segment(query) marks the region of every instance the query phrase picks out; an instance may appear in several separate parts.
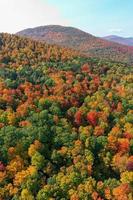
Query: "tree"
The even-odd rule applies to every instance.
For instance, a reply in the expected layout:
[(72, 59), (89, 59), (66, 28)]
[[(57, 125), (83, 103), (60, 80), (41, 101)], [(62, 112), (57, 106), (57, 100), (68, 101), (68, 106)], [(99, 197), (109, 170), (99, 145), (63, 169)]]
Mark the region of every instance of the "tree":
[(43, 169), (43, 168), (45, 164), (45, 160), (44, 156), (43, 156), (38, 152), (34, 152), (36, 153), (32, 156), (31, 161), (32, 165), (37, 167), (37, 169)]
[(97, 123), (98, 115), (96, 111), (90, 111), (87, 115), (87, 119), (90, 124), (94, 126), (96, 126)]

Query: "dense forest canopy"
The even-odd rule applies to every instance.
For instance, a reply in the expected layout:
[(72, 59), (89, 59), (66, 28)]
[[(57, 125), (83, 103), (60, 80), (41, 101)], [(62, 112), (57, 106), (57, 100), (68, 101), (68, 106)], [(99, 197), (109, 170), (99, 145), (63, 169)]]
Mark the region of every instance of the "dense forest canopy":
[(78, 52), (65, 48), (60, 48), (54, 45), (52, 46), (16, 36), (7, 34), (1, 34), (0, 37), (0, 200), (88, 200), (132, 200), (133, 178), (133, 98), (133, 67), (125, 64), (105, 61), (79, 56)]

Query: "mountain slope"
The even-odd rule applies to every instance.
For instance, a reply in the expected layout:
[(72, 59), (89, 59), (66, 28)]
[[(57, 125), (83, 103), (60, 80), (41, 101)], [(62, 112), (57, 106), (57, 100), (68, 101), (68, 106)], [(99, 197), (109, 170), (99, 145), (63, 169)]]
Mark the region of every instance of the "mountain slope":
[(133, 79), (131, 75), (133, 68), (122, 63), (106, 62), (79, 56), (73, 51), (65, 48), (60, 48), (54, 45), (49, 45), (45, 44), (25, 38), (7, 34), (0, 34), (0, 200), (106, 200), (125, 200), (132, 199), (133, 153), (133, 149), (132, 118), (133, 114), (132, 107), (132, 85)]
[(50, 45), (46, 44), (36, 41), (32, 40), (28, 38), (20, 37), (15, 35), (11, 35), (6, 33), (1, 33), (0, 36), (0, 62), (1, 66), (5, 66), (9, 64), (10, 66), (10, 64), (15, 67), (27, 65), (32, 65), (39, 64), (46, 61), (50, 61), (54, 60), (56, 62), (61, 61), (65, 61), (70, 60), (77, 56), (79, 56), (79, 52), (75, 51), (72, 49), (60, 47), (56, 45)]
[(124, 62), (133, 63), (133, 47), (129, 47), (122, 45), (104, 40), (87, 33), (75, 28), (71, 27), (67, 27), (55, 25), (51, 25), (47, 26), (43, 26), (24, 30), (17, 33), (17, 35), (22, 36), (28, 37), (33, 39), (52, 44), (56, 44), (62, 46), (64, 46), (78, 50), (87, 55), (87, 56), (101, 58), (107, 59), (115, 61), (119, 61)]
[(114, 42), (125, 45), (129, 46), (133, 46), (133, 38), (131, 37), (126, 38), (114, 35), (109, 35), (111, 36), (106, 36), (102, 38), (105, 39), (105, 40)]

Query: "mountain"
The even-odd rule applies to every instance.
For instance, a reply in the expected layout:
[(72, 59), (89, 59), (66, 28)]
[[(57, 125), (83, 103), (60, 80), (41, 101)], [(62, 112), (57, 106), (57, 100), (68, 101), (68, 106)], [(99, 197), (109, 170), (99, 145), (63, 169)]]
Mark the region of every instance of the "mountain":
[(129, 37), (127, 38), (114, 35), (109, 35), (111, 36), (106, 36), (102, 38), (105, 39), (105, 40), (115, 42), (120, 44), (129, 46), (133, 46), (133, 37)]
[(105, 40), (94, 36), (90, 34), (73, 27), (67, 27), (56, 25), (49, 25), (47, 26), (42, 26), (34, 28), (26, 29), (17, 33), (17, 35), (26, 37), (30, 38), (51, 44), (55, 44), (75, 49), (88, 56), (91, 57), (101, 58), (109, 60), (118, 61), (129, 63), (133, 63), (133, 47), (130, 47), (116, 43)]

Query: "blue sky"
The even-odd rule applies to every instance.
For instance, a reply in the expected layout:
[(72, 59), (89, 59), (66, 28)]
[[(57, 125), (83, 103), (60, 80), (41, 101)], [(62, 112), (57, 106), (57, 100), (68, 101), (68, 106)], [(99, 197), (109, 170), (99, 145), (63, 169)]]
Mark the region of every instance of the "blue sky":
[(98, 36), (112, 35), (131, 36), (133, 37), (133, 0), (0, 0), (0, 19), (4, 20), (0, 20), (0, 32), (7, 32), (14, 33), (21, 30), (26, 28), (39, 26), (44, 25), (53, 24), (57, 24), (76, 27), (95, 35)]
[(133, 0), (49, 0), (49, 3), (53, 4), (57, 6), (61, 12), (62, 16), (66, 18), (70, 23), (73, 26), (78, 27), (82, 29), (95, 35), (101, 35), (116, 34), (126, 36), (133, 36)]

